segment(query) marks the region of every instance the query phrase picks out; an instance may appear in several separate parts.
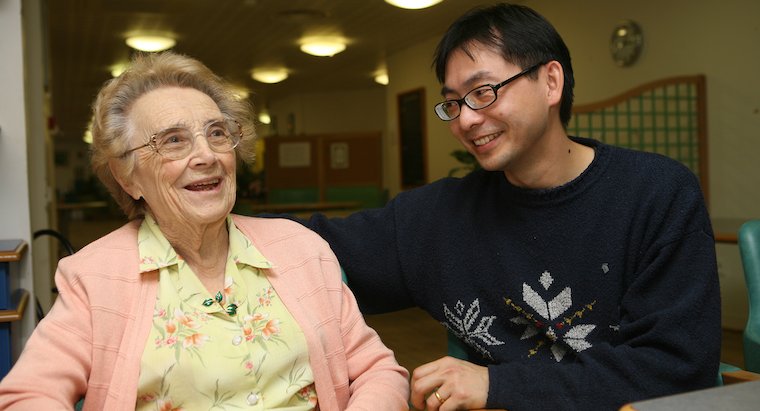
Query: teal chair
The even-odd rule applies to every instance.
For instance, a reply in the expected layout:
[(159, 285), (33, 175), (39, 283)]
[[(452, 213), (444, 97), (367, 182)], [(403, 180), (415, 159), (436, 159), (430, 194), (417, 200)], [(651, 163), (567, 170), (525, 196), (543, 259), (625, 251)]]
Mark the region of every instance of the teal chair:
[(748, 295), (749, 310), (748, 317), (743, 336), (744, 369), (751, 372), (760, 373), (760, 220), (750, 220), (742, 225), (739, 230), (738, 237), (739, 247)]

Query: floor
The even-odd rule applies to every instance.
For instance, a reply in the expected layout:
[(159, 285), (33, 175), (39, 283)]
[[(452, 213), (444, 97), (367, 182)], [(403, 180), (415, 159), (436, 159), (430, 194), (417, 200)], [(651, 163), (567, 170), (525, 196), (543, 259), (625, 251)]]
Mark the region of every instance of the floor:
[[(446, 355), (446, 332), (440, 324), (433, 320), (423, 311), (419, 309), (410, 309), (394, 313), (370, 316), (366, 316), (367, 323), (375, 329), (388, 347), (393, 350), (399, 363), (410, 371), (418, 366)], [(741, 331), (724, 330), (721, 358), (721, 362), (743, 367), (742, 338)]]
[(413, 308), (393, 313), (377, 315), (366, 316), (365, 321), (376, 330), (386, 345), (393, 350), (399, 363), (410, 371), (421, 365), (442, 357), (446, 355), (446, 332), (443, 326), (434, 320), (425, 312), (420, 309)]

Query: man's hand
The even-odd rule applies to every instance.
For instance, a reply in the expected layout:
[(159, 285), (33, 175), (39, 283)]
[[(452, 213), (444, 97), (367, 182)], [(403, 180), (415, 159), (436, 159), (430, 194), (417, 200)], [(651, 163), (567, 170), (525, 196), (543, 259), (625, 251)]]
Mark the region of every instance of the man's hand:
[(447, 411), (466, 409), (475, 409), (485, 407), (489, 386), (488, 368), (450, 357), (446, 357), (423, 365), (413, 371), (411, 382), (412, 391), (411, 396), (412, 405), (419, 409)]

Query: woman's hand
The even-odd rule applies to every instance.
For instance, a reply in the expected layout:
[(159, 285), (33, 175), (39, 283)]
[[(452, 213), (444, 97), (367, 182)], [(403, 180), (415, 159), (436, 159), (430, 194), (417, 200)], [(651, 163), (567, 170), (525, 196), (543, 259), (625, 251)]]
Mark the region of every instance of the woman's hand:
[(414, 370), (411, 381), (412, 392), (411, 397), (412, 406), (419, 409), (447, 411), (476, 409), (485, 407), (488, 393), (489, 383), (488, 368), (448, 356), (423, 365)]

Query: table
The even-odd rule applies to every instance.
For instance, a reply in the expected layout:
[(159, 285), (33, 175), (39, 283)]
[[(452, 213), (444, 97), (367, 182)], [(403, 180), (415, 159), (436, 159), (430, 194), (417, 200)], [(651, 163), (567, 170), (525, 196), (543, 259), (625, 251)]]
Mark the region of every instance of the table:
[(5, 376), (10, 369), (11, 363), (11, 322), (22, 319), (29, 297), (29, 293), (25, 290), (11, 290), (11, 264), (20, 261), (27, 248), (27, 243), (19, 239), (12, 239), (10, 240), (0, 240), (0, 379)]
[(620, 411), (708, 411), (720, 410), (743, 411), (755, 411), (760, 409), (760, 381), (739, 383), (674, 395), (631, 403), (622, 407)]

